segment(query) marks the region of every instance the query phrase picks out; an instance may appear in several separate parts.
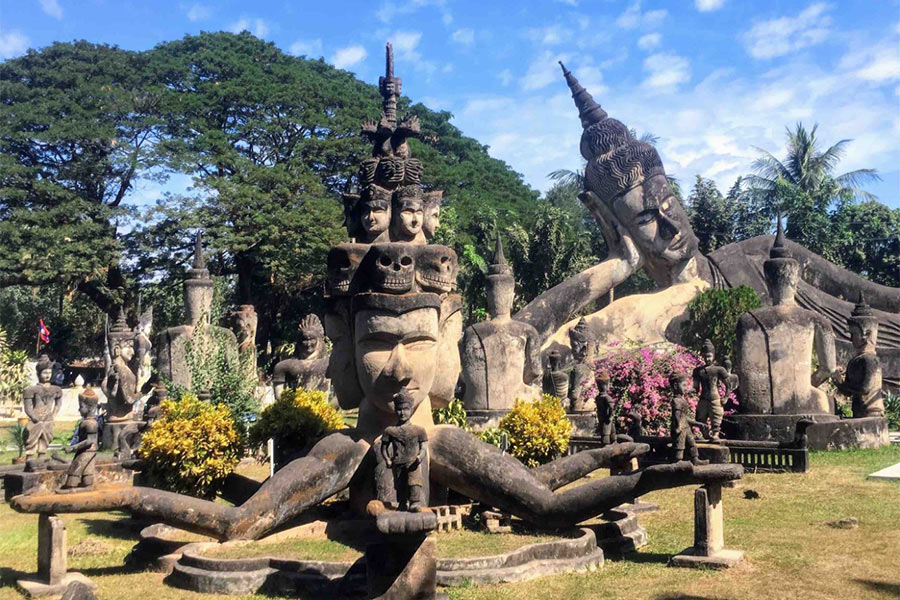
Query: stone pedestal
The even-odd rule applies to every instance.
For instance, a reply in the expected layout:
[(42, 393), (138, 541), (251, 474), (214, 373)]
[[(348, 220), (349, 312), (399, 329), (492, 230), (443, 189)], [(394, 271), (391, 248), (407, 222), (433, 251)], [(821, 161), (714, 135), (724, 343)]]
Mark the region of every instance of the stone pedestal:
[(718, 483), (710, 483), (696, 490), (694, 499), (695, 519), (694, 545), (670, 559), (669, 566), (684, 567), (728, 568), (734, 566), (743, 560), (743, 551), (724, 549), (724, 525), (722, 501), (722, 485)]
[(403, 535), (383, 535), (379, 541), (367, 544), (365, 554), (367, 578), (368, 597), (373, 600), (433, 600), (440, 597), (436, 592), (437, 571), (436, 566), (436, 542), (433, 534), (415, 533)]
[(38, 538), (38, 572), (36, 578), (18, 580), (17, 584), (27, 596), (32, 597), (54, 595), (58, 596), (63, 594), (70, 583), (77, 581), (93, 589), (97, 586), (80, 573), (67, 573), (67, 533), (62, 519), (55, 515), (47, 513), (41, 513), (39, 517)]

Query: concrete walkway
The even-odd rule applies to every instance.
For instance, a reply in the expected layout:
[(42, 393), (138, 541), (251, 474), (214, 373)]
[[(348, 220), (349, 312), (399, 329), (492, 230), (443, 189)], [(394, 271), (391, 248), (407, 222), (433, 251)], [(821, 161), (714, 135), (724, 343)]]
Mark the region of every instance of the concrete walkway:
[(888, 467), (871, 474), (866, 478), (871, 479), (895, 481), (900, 481), (900, 463)]

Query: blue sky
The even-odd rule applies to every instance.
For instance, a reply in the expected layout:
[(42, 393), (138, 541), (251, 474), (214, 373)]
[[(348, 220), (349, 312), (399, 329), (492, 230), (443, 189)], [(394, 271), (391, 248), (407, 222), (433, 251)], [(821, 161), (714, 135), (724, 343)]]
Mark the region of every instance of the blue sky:
[[(823, 143), (853, 138), (840, 170), (876, 167), (884, 180), (868, 187), (887, 205), (900, 208), (900, 3), (894, 0), (830, 2), (791, 1), (685, 0), (676, 3), (657, 0), (555, 0), (516, 2), (452, 0), (289, 1), (279, 0), (234, 1), (40, 0), (0, 0), (0, 58), (8, 58), (56, 40), (84, 39), (140, 50), (199, 31), (246, 29), (291, 53), (323, 58), (373, 84), (383, 69), (383, 42), (392, 40), (405, 95), (434, 109), (449, 110), (463, 132), (490, 146), (491, 154), (506, 161), (534, 187), (545, 191), (550, 185), (546, 173), (559, 168), (579, 168), (579, 121), (556, 62), (562, 59), (611, 115), (640, 131), (656, 133), (667, 171), (689, 187), (697, 173), (715, 180), (724, 193), (738, 175), (747, 172), (760, 147), (783, 156), (785, 127), (799, 121), (818, 124)], [(149, 183), (135, 193), (149, 201), (162, 191)]]

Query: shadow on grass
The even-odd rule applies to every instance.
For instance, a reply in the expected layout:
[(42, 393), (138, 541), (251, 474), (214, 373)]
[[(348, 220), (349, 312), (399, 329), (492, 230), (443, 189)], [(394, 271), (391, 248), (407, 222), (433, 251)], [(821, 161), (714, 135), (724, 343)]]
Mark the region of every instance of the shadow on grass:
[[(136, 520), (126, 519), (113, 520), (111, 519), (87, 519), (80, 519), (89, 534), (109, 538), (125, 540), (138, 540), (140, 529), (151, 523), (149, 522), (139, 524)], [(134, 530), (138, 527), (137, 531)]]
[(36, 572), (25, 572), (6, 567), (0, 567), (0, 589), (10, 588), (11, 589), (16, 589), (16, 581), (20, 579), (36, 576)]
[(97, 576), (122, 575), (135, 573), (141, 571), (126, 565), (107, 565), (109, 566), (97, 567), (90, 567), (74, 569), (88, 577)]
[(664, 594), (656, 597), (654, 600), (721, 600), (721, 597), (717, 597), (713, 596), (709, 597), (705, 596), (700, 596), (688, 594)]
[(874, 591), (883, 592), (891, 594), (895, 597), (900, 598), (900, 583), (893, 583), (885, 581), (879, 581), (860, 579), (854, 579), (853, 581), (862, 585)]
[(642, 552), (632, 552), (620, 557), (612, 557), (611, 560), (616, 561), (626, 560), (631, 563), (650, 564), (658, 564), (667, 565), (672, 555), (664, 553)]

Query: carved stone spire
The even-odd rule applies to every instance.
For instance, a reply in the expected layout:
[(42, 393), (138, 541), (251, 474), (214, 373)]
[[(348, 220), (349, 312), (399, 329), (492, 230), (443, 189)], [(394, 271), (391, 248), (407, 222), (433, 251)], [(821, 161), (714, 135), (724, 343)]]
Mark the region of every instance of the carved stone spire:
[(511, 266), (507, 264), (504, 254), (500, 236), (498, 231), (495, 244), (495, 251), (493, 261), (488, 268), (488, 275), (511, 275), (512, 271)]
[(586, 128), (592, 124), (603, 120), (607, 118), (607, 113), (595, 102), (590, 93), (582, 86), (571, 72), (559, 61), (561, 67), (567, 83), (571, 91), (574, 102), (579, 111), (579, 115), (583, 127)]
[(392, 129), (397, 125), (397, 99), (401, 92), (401, 79), (394, 77), (392, 44), (389, 41), (386, 45), (385, 60), (385, 76), (379, 78), (379, 87), (383, 100), (383, 106), (382, 123), (388, 125)]
[(792, 254), (785, 244), (786, 237), (785, 236), (780, 215), (777, 219), (777, 227), (776, 236), (770, 254), (770, 258), (791, 258)]
[(863, 291), (860, 289), (858, 300), (852, 312), (852, 317), (869, 317), (874, 316), (871, 307), (867, 304), (865, 300)]

